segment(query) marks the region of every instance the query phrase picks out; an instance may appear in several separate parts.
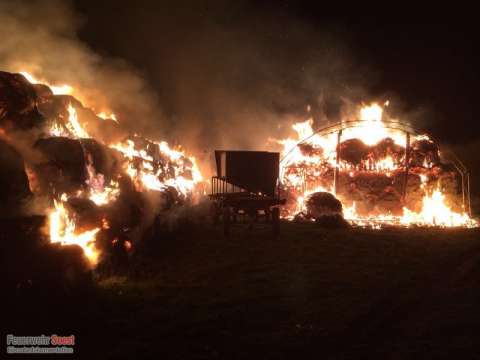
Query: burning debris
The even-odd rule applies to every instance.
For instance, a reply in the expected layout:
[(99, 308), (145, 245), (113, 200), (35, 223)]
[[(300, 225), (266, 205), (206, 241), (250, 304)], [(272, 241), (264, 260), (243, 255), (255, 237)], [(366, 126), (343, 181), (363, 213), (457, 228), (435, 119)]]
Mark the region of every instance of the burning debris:
[(356, 225), (381, 227), (381, 224), (435, 226), (449, 227), (456, 226), (475, 227), (479, 224), (469, 216), (469, 201), (468, 174), (458, 159), (443, 159), (437, 144), (427, 136), (416, 134), (412, 128), (397, 121), (383, 121), (383, 108), (376, 104), (360, 108), (359, 120), (348, 120), (314, 133), (311, 120), (293, 125), (298, 137), (279, 141), (284, 147), (281, 169), (281, 180), (287, 201), (283, 216), (291, 220), (298, 214), (309, 214), (308, 218), (318, 218), (318, 213), (326, 209), (323, 203), (318, 206), (318, 200), (325, 198), (325, 193), (330, 193), (332, 198), (342, 203), (344, 218)]
[(178, 203), (193, 202), (202, 177), (194, 157), (189, 157), (179, 148), (171, 148), (167, 142), (156, 142), (137, 135), (127, 134), (113, 113), (105, 111), (98, 113), (87, 107), (70, 94), (77, 94), (72, 87), (66, 85), (56, 86), (37, 80), (28, 73), (14, 74), (0, 71), (0, 129), (2, 153), (1, 162), (9, 165), (1, 168), (10, 173), (9, 184), (3, 187), (2, 199), (10, 201), (12, 210), (24, 198), (47, 199), (49, 209), (45, 212), (48, 217), (50, 242), (65, 245), (76, 244), (82, 248), (91, 265), (97, 264), (102, 259), (102, 251), (114, 248), (115, 240), (121, 238), (124, 250), (131, 251), (133, 236), (142, 225), (146, 209), (152, 206), (147, 195), (155, 192), (160, 194), (155, 205), (158, 211)]

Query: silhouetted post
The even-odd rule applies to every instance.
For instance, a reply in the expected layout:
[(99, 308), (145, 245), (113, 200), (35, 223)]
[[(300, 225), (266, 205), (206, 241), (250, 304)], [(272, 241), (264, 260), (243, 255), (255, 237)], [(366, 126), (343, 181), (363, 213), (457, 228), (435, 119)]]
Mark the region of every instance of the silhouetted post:
[(334, 187), (335, 195), (337, 194), (338, 190), (338, 180), (339, 172), (340, 152), (340, 145), (341, 141), (342, 129), (340, 129), (337, 134), (337, 138), (336, 155), (336, 165), (334, 173)]
[(410, 149), (410, 133), (406, 131), (406, 137), (405, 158), (405, 169), (402, 193), (402, 199), (403, 203), (405, 203), (407, 194), (408, 178), (409, 172)]

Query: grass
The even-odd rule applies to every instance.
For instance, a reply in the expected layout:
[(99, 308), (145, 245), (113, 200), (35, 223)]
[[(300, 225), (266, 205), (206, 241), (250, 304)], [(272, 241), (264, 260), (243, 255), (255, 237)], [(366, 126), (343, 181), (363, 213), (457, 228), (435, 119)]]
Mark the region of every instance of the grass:
[(107, 358), (220, 359), (280, 359), (289, 358), (346, 359), (475, 358), (480, 347), (480, 315), (477, 310), (480, 291), (480, 240), (478, 230), (393, 229), (380, 231), (360, 229), (322, 229), (313, 224), (282, 223), (281, 237), (274, 241), (270, 236), (270, 228), (259, 224), (251, 233), (244, 225), (235, 225), (229, 239), (224, 238), (220, 229), (207, 226), (197, 227), (171, 237), (159, 237), (139, 250), (139, 254), (132, 262), (132, 268), (141, 270), (141, 276), (115, 277), (101, 280), (94, 298), (71, 325), (79, 343), (78, 350), (88, 358)]
[(390, 230), (378, 231), (358, 229), (346, 230), (324, 230), (312, 224), (285, 223), (279, 240), (270, 239), (270, 229), (260, 225), (252, 232), (240, 225), (234, 228), (230, 239), (223, 238), (219, 229), (204, 228), (195, 235), (168, 241), (157, 248), (158, 252), (142, 264), (149, 274), (142, 279), (110, 279), (100, 283), (104, 306), (108, 309), (104, 315), (105, 327), (122, 338), (122, 345), (109, 354), (114, 357), (138, 352), (163, 355), (168, 358), (287, 358), (315, 354), (323, 358), (346, 358), (361, 356), (387, 358), (409, 357), (415, 354), (422, 358), (445, 355), (452, 349), (468, 355), (480, 337), (475, 320), (477, 303), (480, 247), (477, 230)]

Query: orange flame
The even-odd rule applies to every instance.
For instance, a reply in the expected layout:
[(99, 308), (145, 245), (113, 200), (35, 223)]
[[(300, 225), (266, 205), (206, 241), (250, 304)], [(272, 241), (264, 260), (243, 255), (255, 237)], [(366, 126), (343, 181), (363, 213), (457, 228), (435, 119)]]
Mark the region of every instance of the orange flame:
[[(357, 170), (341, 160), (337, 164), (337, 146), (338, 140), (337, 133), (322, 135), (315, 133), (312, 128), (313, 120), (302, 121), (291, 126), (297, 134), (296, 140), (290, 138), (277, 141), (284, 146), (280, 174), (282, 182), (286, 187), (292, 189), (296, 195), (296, 202), (287, 207), (285, 217), (292, 220), (295, 214), (305, 211), (305, 201), (311, 193), (320, 191), (329, 192), (343, 200), (335, 192), (333, 185), (319, 185), (315, 180), (312, 188), (306, 188), (305, 176), (309, 176), (317, 180), (321, 179), (322, 171), (338, 168), (348, 172), (352, 178)], [(479, 226), (477, 221), (469, 217), (466, 212), (455, 212), (447, 205), (445, 196), (439, 188), (428, 194), (425, 184), (427, 180), (426, 175), (420, 174), (421, 182), (421, 187), (425, 192), (422, 209), (418, 213), (404, 207), (402, 216), (397, 216), (387, 213), (361, 216), (357, 213), (355, 201), (351, 206), (343, 206), (344, 218), (357, 225), (377, 227), (381, 224), (393, 224), (407, 226), (413, 225), (450, 227), (455, 226), (472, 227)], [(360, 120), (358, 125), (344, 128), (342, 133), (341, 140), (358, 139), (367, 145), (374, 145), (386, 138), (391, 138), (395, 144), (406, 147), (405, 133), (387, 128), (382, 120), (383, 116), (383, 108), (374, 102), (373, 104), (360, 108), (359, 115)], [(368, 171), (381, 172), (388, 176), (401, 167), (391, 155), (387, 154), (383, 159), (378, 159), (375, 163), (363, 164)], [(427, 135), (417, 135), (414, 140), (429, 140)], [(311, 147), (310, 151), (302, 151), (301, 142)], [(431, 164), (425, 163), (425, 168), (431, 168)], [(388, 101), (383, 105), (388, 106)]]
[(68, 245), (75, 244), (80, 246), (92, 264), (97, 264), (99, 254), (95, 246), (95, 236), (101, 228), (97, 228), (79, 233), (76, 230), (76, 225), (75, 220), (68, 212), (64, 205), (67, 200), (66, 194), (62, 194), (60, 201), (54, 200), (55, 209), (49, 213), (49, 226), (50, 238), (52, 243), (59, 243), (63, 245)]

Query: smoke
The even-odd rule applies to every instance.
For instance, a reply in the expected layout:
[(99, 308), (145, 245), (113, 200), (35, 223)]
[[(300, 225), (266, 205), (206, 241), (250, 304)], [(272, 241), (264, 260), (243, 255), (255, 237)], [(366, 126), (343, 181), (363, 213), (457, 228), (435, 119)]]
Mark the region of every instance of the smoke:
[[(0, 45), (0, 67), (8, 71), (26, 70), (57, 84), (67, 83), (82, 90), (80, 98), (87, 105), (99, 110), (107, 108), (119, 115), (120, 122), (134, 131), (171, 140), (182, 145), (199, 157), (209, 158), (214, 148), (243, 149), (266, 149), (268, 138), (285, 136), (290, 130), (291, 123), (313, 117), (319, 127), (325, 122), (338, 120), (347, 104), (366, 99), (368, 84), (373, 84), (376, 76), (372, 71), (358, 65), (349, 50), (342, 32), (328, 26), (318, 27), (294, 18), (284, 11), (264, 11), (261, 7), (252, 12), (250, 1), (239, 1), (234, 5), (216, 1), (199, 2), (163, 1), (138, 6), (122, 7), (115, 1), (107, 1), (102, 5), (87, 2), (45, 1), (6, 2), (0, 3), (0, 34), (4, 40)], [(140, 66), (146, 74), (139, 73), (129, 63)], [(102, 56), (88, 46), (87, 42), (93, 44)], [(108, 49), (114, 55), (105, 55), (103, 49)], [(149, 84), (156, 86), (154, 93)]]
[[(297, 17), (280, 7), (275, 9), (258, 6), (252, 12), (253, 4), (246, 0), (239, 1), (234, 4), (217, 1), (198, 2), (165, 0), (136, 6), (121, 6), (115, 1), (106, 0), (100, 7), (95, 1), (72, 2), (55, 0), (0, 2), (0, 36), (5, 40), (0, 43), (0, 68), (9, 71), (28, 71), (55, 84), (69, 84), (82, 91), (78, 96), (86, 106), (94, 107), (96, 111), (110, 110), (116, 113), (122, 126), (151, 138), (163, 139), (181, 145), (196, 156), (207, 176), (214, 149), (280, 150), (268, 139), (287, 137), (291, 132), (291, 124), (312, 117), (316, 127), (338, 121), (363, 101), (369, 101), (380, 74), (360, 62), (350, 48), (348, 34), (330, 23), (312, 24)], [(400, 106), (392, 109), (394, 117), (405, 120), (400, 114), (419, 112)], [(387, 98), (395, 105), (396, 96)]]
[(41, 80), (46, 80), (52, 84), (68, 84), (81, 91), (74, 93), (85, 105), (94, 108), (97, 112), (108, 110), (118, 113), (125, 126), (133, 131), (151, 131), (152, 119), (160, 119), (155, 124), (155, 130), (161, 126), (163, 117), (154, 94), (138, 72), (122, 60), (100, 56), (77, 38), (76, 33), (84, 20), (73, 11), (72, 4), (68, 1), (53, 0), (35, 1), (22, 1), (0, 1), (0, 35), (2, 39), (0, 46), (0, 69), (12, 72), (27, 71)]

